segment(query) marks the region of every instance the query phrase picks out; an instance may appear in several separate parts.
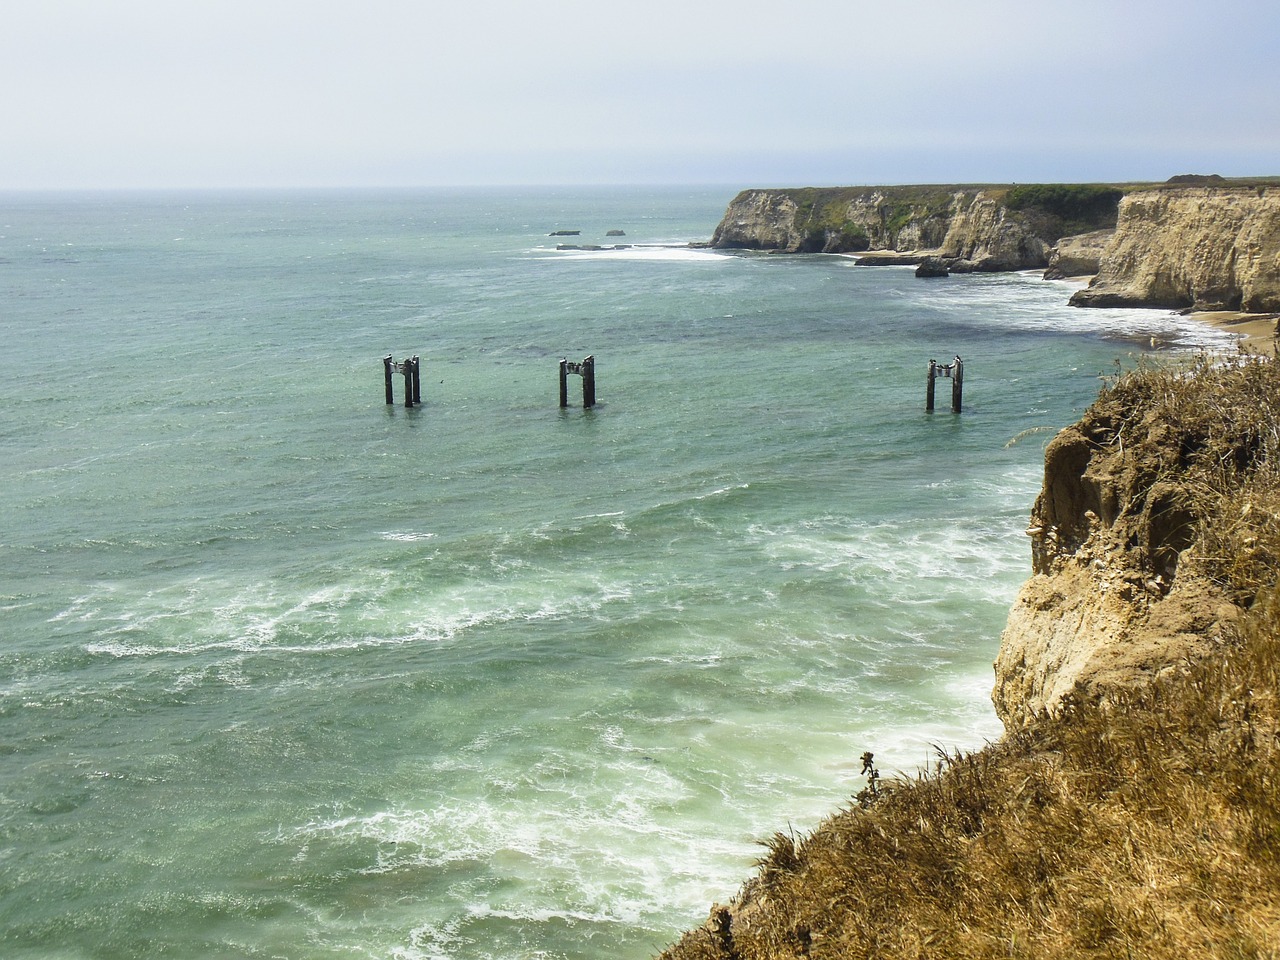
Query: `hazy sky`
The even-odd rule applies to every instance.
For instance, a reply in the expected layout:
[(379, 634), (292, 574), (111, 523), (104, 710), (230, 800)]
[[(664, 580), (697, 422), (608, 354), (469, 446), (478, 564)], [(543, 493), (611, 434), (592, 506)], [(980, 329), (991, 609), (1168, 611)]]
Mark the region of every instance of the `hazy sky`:
[(1141, 0), (910, 2), (703, 0), (121, 0), (5, 0), (0, 36), (0, 188), (193, 187), (483, 184), (706, 183), (747, 186), (939, 182), (1163, 179), (1176, 173), (1280, 174), (1280, 5), (1273, 0)]

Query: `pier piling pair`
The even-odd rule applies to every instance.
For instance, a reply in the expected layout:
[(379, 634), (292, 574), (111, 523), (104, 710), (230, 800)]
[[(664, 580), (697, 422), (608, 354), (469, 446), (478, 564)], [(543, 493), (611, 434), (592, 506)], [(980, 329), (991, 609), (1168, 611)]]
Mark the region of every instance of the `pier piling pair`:
[(952, 382), (952, 413), (961, 413), (962, 406), (963, 384), (963, 360), (957, 355), (951, 365), (942, 365), (931, 359), (929, 365), (926, 398), (926, 412), (933, 412), (935, 404), (935, 380), (939, 377), (949, 378)]
[(402, 373), (404, 378), (405, 407), (409, 408), (421, 403), (420, 359), (416, 355), (397, 363), (390, 354), (383, 358), (384, 370), (386, 404), (390, 405), (394, 404), (393, 383), (393, 373)]
[(561, 358), (559, 367), (560, 407), (568, 407), (568, 392), (567, 379), (569, 373), (581, 376), (583, 392), (583, 408), (593, 407), (595, 403), (595, 390), (594, 355), (590, 355), (580, 362), (571, 362)]

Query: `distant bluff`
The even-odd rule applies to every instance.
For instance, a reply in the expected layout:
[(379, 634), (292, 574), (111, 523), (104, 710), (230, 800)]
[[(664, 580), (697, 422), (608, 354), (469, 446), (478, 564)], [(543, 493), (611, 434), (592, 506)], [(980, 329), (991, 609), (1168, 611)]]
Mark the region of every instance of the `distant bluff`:
[(1090, 289), (1079, 292), (1072, 302), (1084, 306), (1145, 306), (1280, 311), (1280, 179), (1225, 180), (1219, 177), (1183, 176), (1162, 184), (1052, 184), (854, 187), (744, 190), (731, 202), (711, 241), (711, 247), (789, 253), (857, 253), (860, 264), (919, 263), (919, 275), (937, 276), (957, 272), (1045, 269), (1049, 277), (1094, 276)]
[(1071, 303), (1083, 306), (1151, 306), (1205, 310), (1241, 310), (1254, 313), (1280, 311), (1280, 186), (1256, 185), (1172, 186), (1129, 193), (1120, 202), (1117, 227), (1103, 251), (1092, 284), (1074, 295)]
[(732, 201), (711, 242), (713, 247), (776, 251), (784, 253), (898, 253), (905, 262), (931, 255), (946, 259), (950, 268), (995, 271), (1047, 267), (1050, 251), (1061, 237), (1101, 229), (1114, 230), (1123, 189), (1109, 185), (1052, 185), (988, 186), (907, 186), (851, 188), (815, 188), (743, 191)]

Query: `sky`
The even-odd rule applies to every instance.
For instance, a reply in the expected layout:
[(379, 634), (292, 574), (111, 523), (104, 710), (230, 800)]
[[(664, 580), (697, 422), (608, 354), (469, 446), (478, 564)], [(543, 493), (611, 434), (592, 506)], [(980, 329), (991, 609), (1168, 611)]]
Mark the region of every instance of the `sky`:
[(138, 0), (5, 0), (0, 25), (0, 190), (52, 189), (405, 187), (447, 185), (715, 184), (745, 187), (870, 184), (1161, 180), (1182, 172), (1244, 176), (1280, 174), (1280, 5), (1273, 0), (1080, 0), (1076, 2), (775, 0)]

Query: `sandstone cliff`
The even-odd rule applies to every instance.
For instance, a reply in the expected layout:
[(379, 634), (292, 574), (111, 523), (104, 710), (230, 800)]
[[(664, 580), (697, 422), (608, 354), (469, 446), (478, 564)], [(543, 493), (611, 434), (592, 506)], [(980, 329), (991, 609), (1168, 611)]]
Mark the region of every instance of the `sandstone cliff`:
[(939, 246), (948, 230), (953, 212), (953, 196), (941, 188), (918, 194), (898, 192), (891, 188), (870, 188), (860, 191), (820, 190), (747, 190), (740, 193), (730, 204), (711, 241), (712, 247), (774, 251), (783, 253), (856, 252), (872, 249), (909, 251)]
[(1067, 694), (1082, 693), (1092, 696), (1151, 678), (1210, 650), (1240, 614), (1189, 548), (1197, 541), (1198, 491), (1178, 469), (1188, 439), (1160, 417), (1125, 425), (1138, 437), (1120, 442), (1122, 419), (1130, 412), (1123, 405), (1103, 400), (1093, 406), (1079, 423), (1063, 430), (1047, 447), (1043, 488), (1033, 508), (1030, 526), (1033, 570), (1009, 614), (995, 665), (993, 703), (1006, 727), (1015, 728), (1044, 711), (1056, 709)]
[(742, 191), (730, 204), (711, 241), (711, 246), (788, 253), (870, 253), (861, 263), (921, 263), (928, 259), (926, 274), (1047, 268), (1046, 277), (1094, 276), (1091, 286), (1074, 294), (1072, 304), (1083, 306), (1138, 306), (1257, 312), (1280, 312), (1280, 187), (1274, 179), (1240, 180), (1176, 177), (1164, 185), (1019, 185), (840, 188)]
[(1100, 258), (1098, 274), (1088, 289), (1076, 292), (1071, 303), (1083, 306), (1145, 306), (1262, 312), (1280, 310), (1280, 189), (1274, 186), (1227, 186), (1174, 186), (1128, 193), (1120, 203), (1116, 232)]
[(1048, 268), (1045, 273), (1045, 279), (1061, 279), (1083, 277), (1093, 278), (1099, 271), (1101, 260), (1114, 235), (1114, 229), (1104, 229), (1079, 235), (1061, 238), (1050, 253)]
[(1055, 188), (992, 186), (889, 187), (743, 191), (732, 202), (710, 241), (713, 247), (775, 251), (786, 253), (893, 251), (908, 255), (902, 259), (912, 263), (930, 255), (942, 259), (949, 269), (959, 271), (1002, 271), (1046, 266), (1053, 244), (1066, 233), (1114, 225), (1119, 192), (1117, 188), (1085, 186)]

